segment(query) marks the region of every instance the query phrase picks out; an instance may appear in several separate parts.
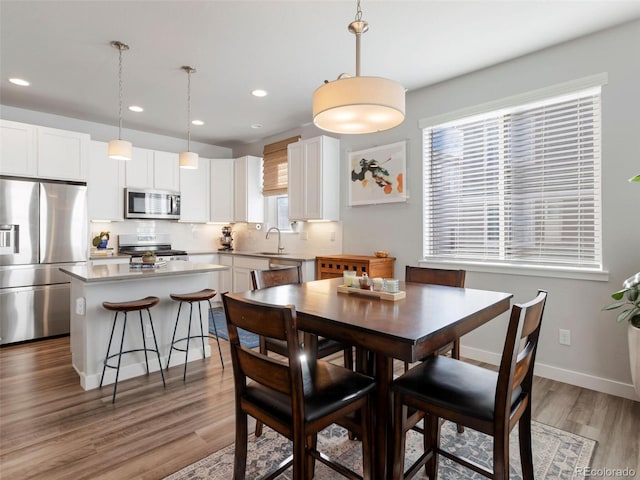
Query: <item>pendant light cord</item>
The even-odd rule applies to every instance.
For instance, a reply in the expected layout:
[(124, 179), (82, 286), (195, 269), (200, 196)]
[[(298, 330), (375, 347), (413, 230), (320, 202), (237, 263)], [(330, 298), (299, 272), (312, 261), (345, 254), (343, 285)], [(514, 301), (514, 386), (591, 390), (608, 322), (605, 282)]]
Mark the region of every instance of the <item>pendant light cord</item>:
[(190, 137), (191, 115), (191, 74), (196, 72), (197, 70), (190, 66), (182, 66), (182, 70), (188, 73), (187, 96), (187, 152), (190, 152)]
[(118, 85), (119, 95), (119, 106), (118, 115), (119, 119), (118, 124), (118, 139), (121, 140), (122, 120), (123, 89), (123, 51), (129, 50), (129, 45), (120, 41), (112, 41), (111, 44), (113, 47), (118, 49), (119, 53)]
[(191, 78), (192, 68), (187, 69), (188, 77), (187, 101), (187, 124), (188, 140), (187, 151), (190, 152), (190, 141), (191, 109)]
[(122, 72), (123, 70), (122, 63), (123, 65), (122, 56), (123, 47), (120, 45), (118, 46), (119, 52), (119, 110), (118, 117), (119, 115), (118, 134), (118, 139), (121, 140), (122, 118), (123, 91), (123, 87)]

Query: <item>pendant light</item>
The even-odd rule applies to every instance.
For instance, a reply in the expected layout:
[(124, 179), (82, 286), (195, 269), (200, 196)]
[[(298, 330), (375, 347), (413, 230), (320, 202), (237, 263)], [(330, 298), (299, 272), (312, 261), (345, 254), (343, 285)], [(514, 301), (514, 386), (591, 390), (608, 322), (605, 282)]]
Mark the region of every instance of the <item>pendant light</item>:
[(355, 20), (349, 24), (348, 30), (356, 36), (356, 76), (352, 77), (347, 74), (342, 74), (334, 81), (326, 82), (313, 93), (313, 121), (317, 127), (330, 132), (344, 134), (360, 134), (377, 132), (392, 128), (402, 123), (405, 116), (405, 88), (395, 81), (379, 77), (360, 76), (360, 45), (361, 35), (368, 30), (368, 23), (362, 19), (362, 11), (358, 0)]
[(179, 153), (179, 167), (187, 169), (194, 169), (198, 168), (198, 154), (190, 151), (190, 137), (191, 115), (191, 74), (196, 72), (196, 69), (189, 66), (183, 66), (182, 69), (188, 74), (187, 97), (187, 151)]
[(108, 145), (108, 156), (113, 159), (120, 160), (131, 160), (132, 156), (132, 143), (121, 139), (122, 121), (122, 100), (123, 96), (122, 63), (122, 52), (129, 50), (129, 46), (123, 42), (117, 41), (112, 41), (111, 45), (119, 50), (119, 69), (118, 73), (119, 83), (119, 112), (118, 135), (118, 140), (111, 140)]

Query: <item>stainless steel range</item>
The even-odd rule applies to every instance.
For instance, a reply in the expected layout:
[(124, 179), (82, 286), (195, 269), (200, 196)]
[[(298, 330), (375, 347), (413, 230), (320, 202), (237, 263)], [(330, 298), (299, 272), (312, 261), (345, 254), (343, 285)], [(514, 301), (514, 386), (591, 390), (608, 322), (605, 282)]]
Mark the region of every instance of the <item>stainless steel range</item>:
[(133, 256), (131, 262), (141, 262), (143, 255), (147, 252), (153, 252), (156, 256), (157, 261), (188, 260), (188, 256), (186, 251), (173, 249), (171, 243), (170, 234), (126, 234), (118, 236), (119, 249), (119, 253)]

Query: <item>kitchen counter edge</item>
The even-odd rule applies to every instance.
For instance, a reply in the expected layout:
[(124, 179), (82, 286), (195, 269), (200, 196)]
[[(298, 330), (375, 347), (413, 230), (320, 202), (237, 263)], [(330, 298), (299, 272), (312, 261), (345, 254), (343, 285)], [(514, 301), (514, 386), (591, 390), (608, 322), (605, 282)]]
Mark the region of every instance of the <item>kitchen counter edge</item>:
[(76, 279), (86, 283), (94, 283), (111, 281), (116, 280), (137, 280), (171, 276), (204, 273), (213, 272), (223, 270), (228, 270), (229, 267), (223, 265), (199, 263), (180, 261), (170, 261), (165, 266), (157, 268), (130, 268), (128, 264), (112, 264), (89, 266), (82, 266), (60, 267), (60, 271)]
[(188, 255), (197, 255), (216, 254), (238, 256), (244, 256), (264, 258), (284, 259), (298, 261), (315, 261), (317, 255), (312, 255), (297, 253), (274, 255), (265, 254), (260, 252), (244, 251), (219, 251), (215, 250), (213, 251), (187, 251)]

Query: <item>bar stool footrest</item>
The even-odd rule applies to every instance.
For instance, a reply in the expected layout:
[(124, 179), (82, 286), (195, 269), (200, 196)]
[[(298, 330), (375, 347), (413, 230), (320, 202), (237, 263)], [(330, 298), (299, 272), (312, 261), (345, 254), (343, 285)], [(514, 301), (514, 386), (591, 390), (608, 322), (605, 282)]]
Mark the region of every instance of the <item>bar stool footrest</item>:
[[(159, 354), (155, 349), (143, 348), (139, 349), (137, 349), (129, 350), (121, 352), (122, 355), (131, 353), (140, 352), (147, 352)], [(105, 366), (109, 368), (116, 369), (119, 367), (112, 365), (110, 365), (107, 361), (111, 359), (120, 356), (120, 353), (116, 353), (111, 355), (107, 357), (105, 362), (104, 363)]]

